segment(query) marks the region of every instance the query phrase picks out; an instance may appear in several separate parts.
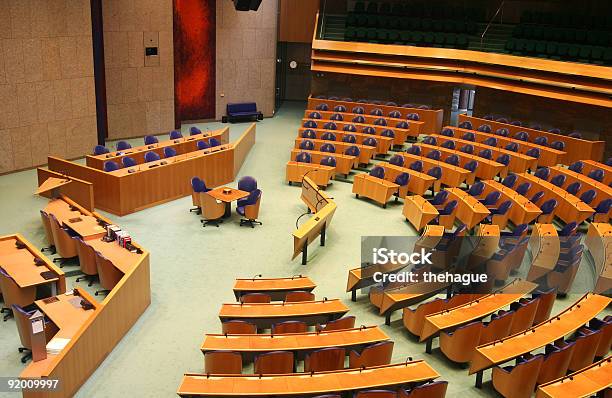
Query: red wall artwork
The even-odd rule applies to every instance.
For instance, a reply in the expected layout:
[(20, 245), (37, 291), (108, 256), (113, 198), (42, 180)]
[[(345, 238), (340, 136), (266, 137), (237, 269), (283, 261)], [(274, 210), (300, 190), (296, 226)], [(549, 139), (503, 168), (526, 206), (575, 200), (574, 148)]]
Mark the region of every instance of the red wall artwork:
[(175, 121), (178, 128), (182, 120), (214, 119), (215, 115), (215, 16), (215, 0), (174, 0), (174, 75), (175, 97)]

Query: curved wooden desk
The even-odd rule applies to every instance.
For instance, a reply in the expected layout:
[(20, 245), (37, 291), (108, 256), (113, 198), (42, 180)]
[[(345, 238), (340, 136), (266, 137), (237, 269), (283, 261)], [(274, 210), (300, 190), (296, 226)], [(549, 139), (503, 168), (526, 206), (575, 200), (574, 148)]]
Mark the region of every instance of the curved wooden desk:
[(258, 353), (274, 351), (289, 351), (303, 353), (329, 347), (343, 347), (348, 349), (361, 346), (389, 340), (388, 336), (377, 326), (363, 326), (359, 328), (329, 331), (285, 334), (279, 335), (263, 334), (241, 335), (207, 334), (201, 346), (201, 350), (204, 354), (209, 351), (226, 350), (240, 353), (249, 358)]
[[(580, 197), (584, 192), (591, 189), (595, 191), (596, 195), (595, 200), (591, 203), (595, 206), (602, 201), (608, 199), (612, 199), (612, 188), (588, 177), (586, 175), (580, 174), (561, 166), (551, 167), (551, 178), (560, 174), (565, 175), (566, 179), (565, 183), (560, 188), (566, 189), (568, 185), (577, 182), (581, 184), (580, 190), (576, 193), (575, 197)], [(612, 215), (612, 209), (608, 214), (608, 220)]]
[(419, 195), (410, 195), (405, 197), (404, 198), (404, 203), (402, 213), (407, 221), (413, 225), (417, 231), (421, 231), (426, 225), (438, 216), (439, 212), (428, 200)]
[(321, 160), (327, 157), (331, 156), (336, 159), (336, 163), (335, 170), (337, 174), (342, 174), (348, 176), (352, 168), (357, 166), (358, 162), (358, 158), (354, 156), (345, 155), (341, 153), (335, 153), (315, 151), (304, 150), (296, 149), (291, 149), (291, 161), (296, 161), (297, 155), (301, 152), (306, 152), (310, 154), (312, 159), (312, 163), (316, 164), (320, 164)]
[(544, 346), (573, 332), (584, 325), (607, 307), (612, 300), (611, 298), (590, 293), (587, 293), (570, 307), (550, 319), (524, 331), (484, 345), (478, 346), (470, 364), (469, 374), (479, 373), (479, 379), (477, 385), (482, 382), (482, 371), (495, 365), (501, 364)]
[[(353, 146), (355, 146), (359, 149), (358, 164), (368, 164), (372, 158), (376, 155), (376, 148), (371, 146), (367, 146), (359, 144), (353, 144), (347, 143), (340, 141), (331, 141), (316, 139), (296, 138), (294, 148), (301, 151), (300, 144), (305, 141), (311, 141), (314, 145), (314, 150), (319, 151), (322, 145), (327, 143), (331, 143), (336, 149), (339, 153), (344, 154), (347, 149)], [(334, 156), (333, 154), (330, 156)]]
[(305, 121), (312, 121), (318, 124), (316, 128), (324, 129), (324, 124), (328, 122), (332, 122), (337, 125), (337, 130), (326, 130), (331, 132), (340, 131), (344, 131), (343, 129), (348, 125), (354, 125), (360, 133), (365, 127), (370, 127), (374, 128), (375, 134), (371, 135), (378, 140), (378, 136), (381, 136), (382, 132), (386, 130), (390, 130), (394, 132), (393, 145), (402, 146), (405, 142), (407, 137), (410, 136), (417, 137), (419, 134), (415, 134), (408, 129), (402, 129), (390, 126), (381, 126), (362, 123), (355, 123), (344, 121), (338, 121), (319, 119), (314, 119), (302, 118), (302, 128)]
[(457, 200), (458, 204), (456, 212), (456, 217), (470, 229), (479, 223), (490, 214), (490, 211), (474, 197), (470, 195), (465, 191), (458, 188), (446, 188), (445, 190), (449, 193), (447, 201), (453, 200)]
[(549, 141), (559, 141), (564, 142), (567, 155), (564, 161), (571, 163), (583, 159), (590, 159), (598, 161), (602, 159), (605, 149), (605, 141), (593, 141), (571, 137), (514, 125), (507, 123), (502, 123), (463, 114), (458, 115), (458, 123), (465, 121), (472, 121), (473, 128), (477, 129), (481, 124), (489, 124), (494, 131), (500, 128), (507, 128), (510, 132), (510, 137), (521, 131), (528, 132), (530, 140), (534, 140), (537, 137), (542, 136), (547, 137)]
[(540, 385), (536, 392), (536, 398), (564, 398), (589, 397), (597, 395), (598, 392), (608, 389), (612, 386), (612, 355), (594, 363), (590, 366), (559, 379)]
[(385, 162), (378, 162), (377, 166), (383, 167), (385, 171), (385, 178), (393, 182), (397, 176), (402, 173), (406, 173), (410, 175), (410, 178), (405, 190), (400, 189), (400, 197), (404, 197), (408, 192), (420, 195), (422, 195), (435, 184), (437, 180), (435, 178), (424, 173), (415, 171), (408, 168), (398, 166)]
[(379, 388), (390, 388), (408, 383), (432, 380), (439, 377), (438, 373), (424, 361), (420, 360), (411, 362), (371, 367), (366, 369), (349, 369), (308, 374), (300, 373), (279, 376), (275, 375), (220, 375), (186, 374), (183, 378), (177, 394), (183, 397), (206, 396), (224, 397), (247, 396), (274, 396), (293, 397), (331, 393), (336, 393)]
[(446, 126), (442, 129), (450, 129), (454, 131), (456, 136), (460, 138), (466, 133), (469, 132), (474, 134), (476, 138), (476, 142), (482, 143), (489, 138), (496, 138), (498, 142), (497, 147), (502, 148), (511, 143), (514, 143), (518, 145), (518, 153), (525, 154), (529, 149), (536, 148), (540, 151), (540, 156), (538, 159), (538, 166), (554, 166), (563, 163), (567, 153), (550, 147), (540, 145), (530, 142), (523, 141), (490, 133), (486, 133), (478, 131), (451, 126)]
[(525, 223), (528, 224), (535, 219), (542, 213), (539, 207), (532, 203), (525, 197), (517, 193), (513, 190), (494, 180), (482, 181), (485, 187), (481, 196), (484, 197), (490, 193), (495, 191), (500, 192), (501, 196), (498, 202), (499, 204), (509, 199), (512, 203), (512, 207), (509, 209), (508, 214), (509, 219), (516, 225)]
[(242, 295), (250, 293), (265, 293), (271, 295), (273, 300), (284, 300), (285, 294), (290, 291), (311, 291), (315, 289), (316, 285), (309, 277), (300, 275), (288, 278), (259, 278), (243, 279), (237, 278), (234, 285), (233, 289), (236, 299), (239, 300)]
[(319, 164), (298, 162), (294, 161), (288, 161), (286, 165), (286, 182), (290, 184), (295, 183), (301, 183), (306, 175), (319, 186), (326, 187), (335, 176), (335, 167), (321, 165)]
[(584, 165), (581, 174), (588, 175), (592, 171), (597, 169), (602, 170), (605, 172), (603, 180), (603, 184), (608, 187), (612, 182), (612, 167), (600, 162), (593, 160), (588, 159), (586, 160), (581, 160)]
[(361, 196), (371, 199), (379, 204), (384, 208), (386, 208), (386, 204), (392, 196), (394, 194), (400, 194), (400, 186), (397, 184), (384, 178), (378, 178), (365, 173), (362, 173), (355, 176), (353, 180), (352, 192), (358, 197)]
[[(390, 326), (390, 319), (393, 312), (425, 300), (449, 288), (451, 284), (444, 282), (417, 282), (380, 291), (380, 300), (377, 306), (379, 309), (379, 314), (385, 316), (385, 324)], [(371, 297), (371, 301), (374, 305), (374, 302)], [(447, 296), (451, 293), (448, 291)]]
[(544, 193), (544, 196), (541, 200), (542, 203), (550, 199), (555, 199), (558, 203), (557, 208), (553, 211), (552, 216), (557, 216), (566, 223), (574, 221), (579, 224), (584, 221), (594, 213), (594, 209), (575, 196), (568, 193), (563, 189), (554, 185), (547, 181), (528, 173), (517, 174), (517, 184), (528, 182), (532, 184), (531, 191), (536, 192), (541, 189)]
[[(452, 165), (445, 162), (431, 159), (424, 156), (419, 156), (403, 152), (400, 154), (404, 157), (406, 166), (415, 161), (420, 161), (424, 164), (424, 169), (428, 169), (437, 166), (442, 169), (442, 176), (439, 181), (449, 187), (458, 187), (469, 178), (471, 172), (461, 167)], [(439, 190), (439, 187), (434, 186), (434, 190)]]
[(553, 271), (560, 254), (560, 242), (557, 231), (553, 224), (545, 224), (535, 223), (531, 236), (529, 240), (529, 247), (532, 254), (532, 262), (526, 280), (533, 281)]
[(323, 99), (314, 98), (309, 95), (308, 102), (308, 109), (316, 109), (317, 105), (325, 103), (331, 109), (338, 105), (343, 105), (349, 110), (356, 106), (359, 106), (364, 108), (366, 114), (370, 114), (375, 109), (381, 109), (386, 116), (392, 111), (398, 111), (404, 119), (411, 113), (416, 113), (419, 117), (419, 121), (423, 122), (422, 133), (431, 133), (440, 131), (443, 120), (443, 110), (441, 109), (434, 110), (430, 109), (408, 108), (397, 106), (380, 105), (369, 103), (360, 103), (353, 101), (347, 101)]
[[(355, 136), (356, 140), (356, 144), (363, 145), (363, 141), (368, 138), (372, 137), (373, 135), (356, 132), (350, 132), (334, 130), (330, 132), (332, 132), (336, 137), (336, 141), (330, 141), (333, 143), (340, 141), (347, 135), (351, 135)], [(379, 135), (376, 135), (376, 154), (387, 154), (393, 144), (393, 138)], [(301, 127), (298, 131), (298, 137), (301, 138), (302, 134), (305, 130), (310, 130), (314, 132), (317, 139), (321, 139), (323, 134), (329, 131), (321, 128), (316, 128), (310, 129)]]
[(609, 223), (591, 223), (586, 234), (585, 243), (594, 262), (596, 279), (594, 292), (600, 294), (607, 293), (612, 287), (612, 225)]

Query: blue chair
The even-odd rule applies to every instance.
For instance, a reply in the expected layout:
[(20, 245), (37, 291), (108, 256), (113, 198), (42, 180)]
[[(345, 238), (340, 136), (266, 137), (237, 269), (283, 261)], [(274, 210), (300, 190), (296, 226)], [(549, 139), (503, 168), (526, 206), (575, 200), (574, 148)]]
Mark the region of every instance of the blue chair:
[(197, 127), (193, 126), (189, 129), (190, 136), (201, 134), (201, 130)]
[(442, 171), (441, 167), (437, 166), (435, 166), (428, 170), (427, 174), (432, 177), (433, 177), (437, 180), (440, 180), (442, 176)]
[(541, 125), (536, 123), (537, 124), (533, 124), (530, 128), (535, 130), (542, 131), (543, 129)]
[(561, 133), (560, 129), (556, 128), (552, 128), (548, 130), (549, 133), (558, 134), (560, 135)]
[(336, 152), (336, 148), (333, 144), (329, 143), (325, 143), (320, 147), (320, 151), (323, 152), (334, 153)]
[(480, 200), (481, 203), (486, 206), (494, 206), (500, 198), (501, 197), (501, 193), (497, 191), (493, 191), (488, 194), (485, 198)]
[(331, 115), (330, 120), (337, 121), (343, 121), (344, 119), (342, 115), (337, 113)]
[(522, 141), (528, 141), (529, 139), (529, 135), (527, 132), (521, 131), (519, 132), (517, 132), (514, 136), (515, 139)]
[(333, 109), (334, 112), (341, 112), (343, 113), (347, 111), (347, 108), (343, 105), (336, 105)]
[(602, 182), (605, 174), (603, 170), (599, 169), (595, 169), (588, 173), (588, 177), (599, 182)]
[(132, 147), (131, 144), (125, 141), (118, 141), (116, 145), (116, 150), (118, 151), (122, 151), (133, 148)]
[(574, 195), (576, 195), (580, 190), (582, 186), (583, 185), (579, 182), (575, 182), (570, 184), (566, 187), (566, 190), (569, 194)]
[(536, 178), (537, 177), (544, 180), (548, 180), (548, 179), (550, 175), (550, 169), (546, 167), (538, 169), (534, 174)]
[(312, 159), (310, 154), (306, 152), (301, 152), (296, 156), (296, 160), (297, 162), (306, 163), (311, 163)]
[(105, 172), (111, 172), (119, 169), (121, 167), (114, 161), (108, 161), (104, 162), (103, 168)]
[(577, 161), (573, 163), (567, 168), (570, 170), (580, 174), (582, 171), (584, 167), (584, 163), (580, 161)]
[(419, 121), (420, 120), (420, 116), (416, 113), (409, 113), (406, 118), (409, 120), (415, 121)]
[(362, 133), (364, 134), (375, 135), (376, 133), (376, 131), (374, 127), (370, 126), (366, 126), (362, 129)]
[(360, 106), (356, 106), (352, 108), (352, 113), (356, 114), (360, 114), (361, 115), (365, 113), (365, 109), (362, 107)]
[(573, 132), (567, 135), (569, 136), (567, 137), (582, 139), (582, 134), (578, 132)]
[(510, 236), (514, 237), (521, 236), (526, 232), (528, 228), (528, 224), (518, 224), (511, 232), (503, 231), (499, 234), (504, 237)]
[(309, 113), (308, 118), (313, 119), (321, 119), (322, 117), (320, 113), (315, 111)]
[(145, 163), (152, 162), (160, 160), (160, 156), (156, 153), (151, 151), (146, 153), (144, 157)]
[(164, 157), (167, 158), (173, 157), (177, 155), (177, 151), (174, 148), (170, 147), (165, 147), (164, 150)]
[(309, 140), (303, 140), (299, 145), (299, 149), (304, 150), (314, 150), (314, 146), (315, 147), (313, 142)]
[(482, 158), (489, 159), (489, 161), (492, 157), (492, 151), (489, 149), (482, 149), (478, 154), (478, 156)]
[(332, 167), (336, 167), (337, 161), (336, 163), (336, 158), (332, 156), (326, 156), (321, 159), (320, 164), (326, 166)]
[(429, 145), (437, 145), (437, 141), (435, 137), (430, 136), (426, 136), (423, 140), (423, 143)]
[(530, 200), (533, 204), (537, 204), (543, 197), (544, 196), (544, 192), (542, 191), (538, 191), (532, 196)]
[(379, 108), (374, 108), (370, 113), (370, 115), (375, 116), (382, 116), (384, 115), (383, 111)]
[(550, 199), (546, 201), (540, 206), (542, 213), (539, 217), (550, 215), (555, 210), (558, 205), (558, 202), (554, 199)]
[(423, 162), (418, 160), (410, 164), (409, 168), (412, 170), (419, 172), (422, 172), (423, 168)]
[(441, 132), (440, 134), (444, 136), (450, 137), (454, 137), (454, 131), (452, 129), (448, 128), (444, 128)]
[(301, 138), (314, 139), (316, 139), (316, 133), (311, 129), (305, 129), (301, 134)]
[(514, 152), (518, 152), (519, 146), (517, 143), (513, 142), (507, 144), (504, 149)]
[(512, 206), (512, 201), (508, 200), (502, 203), (499, 207), (495, 208), (489, 208), (490, 214), (482, 221), (489, 224), (494, 223), (500, 225), (500, 229), (505, 228), (507, 224), (501, 220), (495, 222), (494, 220), (499, 217), (494, 216), (505, 216), (509, 210)]
[(209, 144), (211, 148), (213, 147), (220, 146), (221, 144), (221, 143), (217, 138), (213, 137), (209, 139)]
[(504, 117), (501, 117), (496, 120), (496, 121), (500, 123), (505, 123), (506, 125), (509, 121), (508, 119)]
[(343, 127), (343, 131), (348, 132), (357, 132), (357, 127), (351, 124), (347, 124)]
[(401, 121), (397, 123), (395, 127), (401, 129), (409, 129), (409, 123), (405, 121)]
[(375, 119), (373, 124), (379, 126), (387, 126), (387, 122), (386, 119), (382, 118), (379, 118)]
[(351, 134), (347, 134), (343, 136), (342, 141), (342, 142), (349, 143), (353, 144), (356, 143), (356, 136)]
[(377, 140), (373, 137), (367, 137), (362, 143), (362, 145), (368, 146), (377, 147)]
[(439, 225), (441, 216), (448, 216), (452, 214), (455, 210), (456, 209), (458, 204), (457, 200), (452, 200), (447, 203), (443, 208), (438, 210), (438, 214), (435, 218), (431, 223), (435, 225)]
[(561, 141), (555, 141), (551, 143), (550, 147), (556, 150), (563, 151), (565, 150), (565, 143)]
[(96, 145), (94, 148), (94, 155), (100, 155), (105, 154), (110, 152), (109, 149), (104, 146), (100, 145)]
[(496, 162), (499, 163), (503, 164), (504, 166), (508, 166), (510, 162), (511, 159), (509, 155), (507, 154), (501, 154), (501, 155), (497, 157)]
[(459, 157), (455, 154), (451, 154), (445, 159), (445, 163), (455, 166), (459, 166)]
[(460, 149), (460, 151), (465, 153), (472, 154), (473, 154), (474, 148), (474, 146), (469, 144), (464, 144)]
[(182, 132), (174, 130), (172, 131), (171, 131), (169, 136), (170, 140), (174, 140), (178, 139), (183, 138)]
[(334, 133), (330, 132), (325, 132), (321, 137), (322, 140), (332, 141), (336, 141), (336, 136)]
[(612, 157), (609, 157), (605, 162), (606, 165), (608, 166), (612, 166)]
[(404, 163), (404, 157), (398, 154), (397, 154), (395, 155), (394, 155), (390, 158), (389, 163), (398, 166), (403, 167)]
[(596, 190), (590, 189), (581, 194), (580, 199), (582, 201), (587, 204), (589, 204), (593, 201), (597, 194)]
[(240, 226), (247, 225), (251, 226), (253, 229), (255, 224), (262, 225), (261, 222), (256, 220), (259, 212), (259, 203), (262, 194), (260, 189), (255, 189), (250, 192), (248, 197), (241, 203), (243, 204), (238, 204), (236, 211), (241, 217), (246, 217), (240, 220)]
[(540, 156), (540, 149), (538, 148), (532, 148), (525, 152), (525, 155), (538, 159)]
[(493, 121), (494, 119), (493, 115), (487, 115), (483, 116), (483, 119)]
[(426, 156), (427, 158), (432, 159), (437, 161), (440, 160), (441, 156), (441, 152), (437, 150), (431, 150)]
[(388, 101), (384, 104), (387, 106), (396, 107), (398, 106), (396, 102), (392, 101)]
[(491, 131), (492, 130), (490, 125), (488, 124), (482, 124), (484, 125), (480, 125), (477, 129), (477, 131), (486, 133), (490, 133)]
[(341, 99), (337, 96), (330, 96), (328, 99), (331, 101), (337, 101)]
[(345, 155), (358, 157), (360, 154), (360, 150), (357, 146), (353, 145), (346, 149), (344, 153)]
[(400, 112), (396, 110), (394, 110), (389, 112), (388, 117), (393, 118), (401, 118), (402, 116)]
[(448, 191), (443, 190), (439, 192), (428, 202), (434, 206), (440, 206), (444, 203), (445, 203), (448, 197)]
[(564, 184), (566, 180), (566, 176), (562, 174), (560, 174), (558, 175), (553, 177), (550, 181), (550, 183), (558, 187), (560, 187)]
[(370, 175), (377, 178), (383, 179), (385, 175), (385, 171), (383, 167), (377, 166), (376, 166), (370, 171), (369, 175)]
[(406, 150), (407, 153), (415, 155), (420, 156), (421, 152), (421, 147), (420, 147), (417, 145), (413, 145)]
[(474, 142), (475, 140), (475, 134), (471, 132), (467, 132), (463, 134), (462, 139), (465, 140)]
[[(400, 186), (400, 187), (404, 187), (408, 185), (410, 179), (410, 175), (406, 172), (402, 172), (395, 177), (394, 183)], [(395, 202), (399, 197), (400, 194), (399, 191), (394, 193), (395, 197), (396, 197)]]
[(414, 386), (410, 391), (406, 391), (405, 395), (398, 395), (401, 397), (405, 396), (407, 398), (412, 397), (416, 398), (419, 397), (423, 398), (426, 397), (445, 397), (448, 385), (448, 381), (432, 381), (426, 383)]
[(608, 214), (612, 205), (612, 199), (608, 198), (600, 202), (595, 208), (595, 213), (592, 218), (593, 222), (608, 222)]
[(449, 149), (454, 150), (456, 146), (454, 141), (448, 140), (450, 141), (444, 141), (446, 142), (442, 143), (441, 147)]
[(509, 123), (515, 126), (519, 126), (518, 127), (522, 126), (522, 122), (518, 120), (514, 120), (516, 121), (511, 121), (513, 122)]
[(210, 148), (210, 145), (205, 141), (198, 141), (196, 145), (197, 145), (198, 150), (202, 150)]
[[(254, 177), (250, 176), (245, 176), (241, 178), (240, 178), (238, 182), (238, 189), (247, 192), (251, 192), (256, 189), (257, 189), (257, 181)], [(241, 201), (240, 199), (237, 204), (240, 205)]]
[(495, 131), (495, 134), (504, 137), (508, 137), (510, 133), (508, 129), (506, 128), (500, 128)]
[(201, 206), (199, 202), (198, 194), (210, 191), (206, 186), (204, 181), (198, 177), (193, 177), (191, 180), (191, 184), (193, 193), (192, 198), (192, 202), (195, 207), (191, 208), (189, 212), (195, 212), (200, 215), (201, 211)]
[(365, 117), (361, 115), (359, 115), (354, 117), (353, 116), (352, 122), (355, 123), (361, 123), (359, 124), (365, 123)]
[(513, 188), (518, 178), (519, 177), (515, 174), (510, 174), (504, 178), (501, 184), (509, 188)]
[(338, 130), (338, 126), (333, 122), (328, 122), (324, 124), (323, 127), (326, 130)]
[(303, 127), (308, 128), (317, 128), (318, 126), (318, 125), (315, 121), (311, 120), (308, 120), (303, 123)]
[(390, 129), (386, 129), (382, 131), (381, 136), (390, 138), (394, 138), (395, 136), (394, 131)]
[(415, 105), (414, 104), (406, 103), (404, 104), (402, 104), (401, 107), (404, 108), (415, 108)]
[(473, 173), (474, 173), (476, 169), (477, 169), (479, 164), (478, 161), (474, 160), (471, 160), (464, 165), (464, 169), (465, 169)]
[(538, 136), (540, 137), (536, 137), (534, 141), (535, 144), (543, 146), (547, 146), (548, 144), (548, 138), (545, 136)]
[(144, 145), (151, 145), (159, 143), (157, 137), (150, 135), (146, 135), (144, 138)]
[(469, 121), (462, 121), (458, 126), (459, 128), (471, 130), (473, 129), (473, 126), (471, 122)]
[(516, 190), (516, 193), (525, 197), (531, 187), (531, 183), (527, 182), (526, 182), (519, 185)]
[(132, 158), (127, 156), (122, 158), (122, 162), (123, 166), (127, 168), (129, 167), (133, 167), (137, 165), (136, 161)]
[(482, 143), (489, 146), (496, 147), (498, 143), (498, 142), (497, 138), (493, 137), (489, 137)]
[(326, 103), (323, 103), (319, 104), (314, 108), (318, 111), (328, 111), (329, 108), (327, 104)]

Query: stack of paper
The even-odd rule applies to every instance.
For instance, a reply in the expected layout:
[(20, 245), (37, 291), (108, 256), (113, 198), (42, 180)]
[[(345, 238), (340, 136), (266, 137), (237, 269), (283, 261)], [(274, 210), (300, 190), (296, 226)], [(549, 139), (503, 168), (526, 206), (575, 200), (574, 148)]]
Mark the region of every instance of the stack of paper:
[(70, 341), (70, 339), (60, 338), (53, 338), (47, 343), (46, 348), (48, 356), (49, 355), (58, 355), (66, 346)]

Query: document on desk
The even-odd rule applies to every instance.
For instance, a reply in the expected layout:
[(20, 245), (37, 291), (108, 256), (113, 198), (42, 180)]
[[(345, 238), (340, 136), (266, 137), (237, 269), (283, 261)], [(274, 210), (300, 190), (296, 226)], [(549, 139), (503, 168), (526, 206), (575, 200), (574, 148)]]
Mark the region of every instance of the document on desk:
[(47, 354), (54, 355), (58, 355), (66, 346), (70, 341), (70, 339), (63, 338), (59, 338), (53, 337), (46, 346)]

